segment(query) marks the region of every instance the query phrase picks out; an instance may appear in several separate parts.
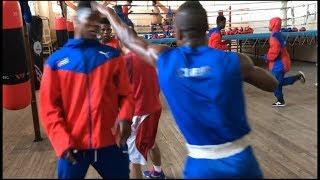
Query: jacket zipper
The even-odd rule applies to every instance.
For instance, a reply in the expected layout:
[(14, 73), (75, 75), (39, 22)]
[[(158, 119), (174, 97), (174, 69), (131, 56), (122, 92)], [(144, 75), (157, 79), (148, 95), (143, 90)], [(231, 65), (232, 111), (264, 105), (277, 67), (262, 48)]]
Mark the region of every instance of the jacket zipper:
[[(91, 109), (91, 99), (90, 86), (89, 75), (87, 75), (87, 80), (88, 84), (87, 82), (88, 87), (88, 91), (89, 107), (89, 132), (90, 132), (89, 147), (91, 149), (93, 149), (92, 142), (92, 124)], [(97, 162), (97, 150), (94, 150), (94, 162)]]
[(90, 137), (89, 142), (89, 148), (92, 149), (92, 124), (91, 109), (91, 101), (90, 86), (89, 79), (89, 75), (87, 75), (87, 79), (88, 91), (89, 111), (89, 133)]
[[(89, 113), (88, 111), (89, 119), (89, 149), (92, 149), (92, 124), (91, 120), (92, 122), (91, 111), (91, 100), (90, 87), (89, 78), (89, 74), (86, 74), (87, 83), (85, 84), (87, 84), (88, 96), (88, 107), (89, 111), (88, 109)], [(88, 69), (87, 65), (86, 60), (87, 59), (84, 54), (84, 63), (87, 71)]]

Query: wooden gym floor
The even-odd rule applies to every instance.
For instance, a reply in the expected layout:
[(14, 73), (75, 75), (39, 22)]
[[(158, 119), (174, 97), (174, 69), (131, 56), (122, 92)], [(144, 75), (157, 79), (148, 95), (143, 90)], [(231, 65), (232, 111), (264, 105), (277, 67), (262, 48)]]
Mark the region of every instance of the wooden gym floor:
[[(246, 84), (245, 89), (247, 109), (248, 116), (252, 129), (250, 137), (254, 151), (264, 173), (265, 178), (317, 178), (317, 88), (314, 84), (316, 81), (316, 67), (314, 63), (309, 63), (295, 62), (290, 74), (294, 74), (299, 70), (303, 70), (307, 78), (307, 83), (303, 85), (299, 82), (290, 87), (285, 87), (284, 90), (287, 107), (277, 108), (270, 107), (274, 100), (273, 94), (264, 92)], [(3, 110), (3, 178), (56, 178), (56, 158), (50, 144), (42, 131), (44, 139), (43, 142), (33, 143), (34, 137), (31, 110), (30, 106), (22, 110), (16, 111)], [(164, 108), (159, 126), (157, 139), (162, 155), (163, 168), (168, 178), (182, 178), (182, 172), (184, 159), (186, 155), (186, 151), (184, 145), (184, 141), (171, 117), (168, 109)], [(88, 172), (86, 178), (101, 178), (91, 166)]]

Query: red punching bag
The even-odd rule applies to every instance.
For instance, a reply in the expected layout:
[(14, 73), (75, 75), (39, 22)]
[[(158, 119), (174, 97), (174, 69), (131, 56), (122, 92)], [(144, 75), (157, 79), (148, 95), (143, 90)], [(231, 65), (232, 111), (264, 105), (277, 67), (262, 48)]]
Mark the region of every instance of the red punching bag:
[(30, 78), (27, 66), (26, 57), (26, 50), (24, 42), (23, 29), (23, 24), (20, 6), (18, 1), (3, 1), (3, 57), (2, 61), (3, 69), (2, 79), (3, 85), (3, 108), (11, 110), (15, 110), (22, 109), (28, 106), (31, 102), (31, 89)]
[(67, 27), (68, 35), (69, 39), (75, 38), (74, 37), (74, 26), (72, 21), (67, 21)]
[(68, 35), (67, 28), (66, 19), (62, 17), (58, 18), (56, 18), (55, 21), (55, 27), (57, 39), (58, 45), (58, 47), (62, 47), (67, 41), (68, 39)]

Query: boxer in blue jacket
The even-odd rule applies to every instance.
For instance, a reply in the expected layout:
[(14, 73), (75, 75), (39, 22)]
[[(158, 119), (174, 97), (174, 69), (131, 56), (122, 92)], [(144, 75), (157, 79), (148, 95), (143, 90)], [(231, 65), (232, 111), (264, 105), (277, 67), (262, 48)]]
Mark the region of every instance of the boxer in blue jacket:
[(243, 80), (265, 91), (273, 92), (277, 85), (276, 79), (267, 71), (253, 65), (251, 60), (247, 55), (231, 52), (226, 52), (208, 47), (206, 32), (208, 28), (207, 13), (198, 1), (187, 1), (180, 6), (177, 12), (175, 22), (178, 48), (171, 48), (166, 46), (151, 44), (140, 38), (124, 23), (118, 17), (112, 9), (96, 4), (96, 8), (107, 17), (121, 41), (134, 52), (142, 57), (147, 62), (157, 67), (159, 80), (161, 89), (166, 98), (174, 118), (187, 143), (188, 156), (185, 162), (184, 178), (262, 178), (263, 176), (251, 147), (246, 139), (250, 131), (246, 115), (243, 88)]

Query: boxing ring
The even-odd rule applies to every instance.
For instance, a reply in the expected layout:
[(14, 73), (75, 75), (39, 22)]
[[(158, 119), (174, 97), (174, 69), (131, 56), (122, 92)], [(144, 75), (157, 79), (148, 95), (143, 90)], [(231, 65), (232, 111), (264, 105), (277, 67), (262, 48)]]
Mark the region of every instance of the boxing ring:
[[(316, 42), (317, 34), (317, 30), (308, 30), (310, 31), (296, 32), (282, 32), (282, 34), (290, 46), (297, 45), (303, 45), (308, 44), (312, 45), (313, 41), (314, 43)], [(270, 36), (270, 33), (258, 33), (254, 34), (247, 34), (227, 35), (222, 37), (223, 40), (230, 41), (235, 40), (239, 42), (239, 44), (246, 45), (246, 43), (254, 41), (253, 42), (252, 47), (255, 47), (257, 44), (262, 43), (262, 48), (263, 46), (264, 48), (267, 43)]]
[[(230, 44), (231, 48), (230, 51), (233, 51), (247, 53), (242, 51), (245, 48), (254, 48), (254, 55), (257, 59), (258, 57), (258, 48), (263, 48), (269, 46), (268, 42), (270, 35), (270, 33), (256, 33), (252, 34), (246, 34), (226, 35), (222, 36), (222, 39), (226, 41)], [(317, 30), (308, 30), (310, 31), (296, 32), (281, 32), (284, 37), (287, 43), (287, 45), (293, 47), (293, 54), (294, 52), (294, 47), (297, 46), (303, 46), (307, 45), (312, 46), (317, 46)], [(148, 39), (149, 42), (155, 44), (165, 44), (171, 47), (175, 47), (176, 46), (176, 42), (175, 38), (164, 38), (160, 39)]]
[[(254, 34), (242, 34), (226, 35), (222, 36), (223, 40), (227, 41), (230, 47), (230, 51), (248, 53), (244, 50), (254, 50), (254, 54), (256, 57), (260, 48), (264, 48), (269, 46), (268, 42), (270, 35), (268, 31), (268, 26), (270, 18), (266, 16), (262, 14), (274, 14), (274, 16), (279, 16), (282, 20), (282, 27), (285, 28), (292, 27), (296, 28), (307, 27), (308, 31), (288, 32), (282, 32), (283, 35), (287, 43), (287, 46), (292, 48), (294, 54), (294, 48), (297, 46), (317, 46), (317, 33), (316, 27), (312, 26), (317, 20), (316, 13), (317, 15), (317, 5), (314, 1), (307, 4), (295, 4), (288, 2), (280, 2), (275, 5), (271, 6), (273, 2), (258, 2), (260, 3), (250, 2), (254, 5), (262, 5), (250, 8), (238, 6), (240, 7), (233, 8), (238, 4), (224, 3), (206, 4), (209, 27), (211, 28), (216, 26), (215, 19), (221, 11), (224, 15), (226, 17), (227, 21), (225, 30), (243, 27), (249, 27), (254, 29)], [(172, 47), (176, 46), (176, 42), (174, 38), (163, 35), (164, 33), (160, 32), (156, 32), (163, 37), (157, 38), (152, 38), (152, 33), (144, 30), (150, 28), (150, 25), (144, 24), (138, 24), (136, 27), (142, 30), (137, 33), (142, 37), (143, 37), (148, 41), (155, 44), (165, 44)], [(154, 15), (154, 13), (133, 13), (131, 16), (132, 18), (146, 14)], [(176, 9), (175, 5), (171, 4), (172, 9)], [(264, 4), (270, 4), (269, 8)], [(259, 18), (254, 18), (254, 16), (259, 16)], [(213, 9), (218, 6), (220, 8)], [(159, 13), (164, 15), (166, 13)]]
[[(248, 52), (244, 52), (243, 49), (254, 49), (254, 54), (252, 54), (256, 59), (259, 58), (259, 49), (268, 47), (269, 45), (268, 40), (269, 42), (270, 33), (258, 33), (256, 34), (245, 34), (231, 35), (223, 36), (222, 39), (226, 41), (229, 41), (231, 45), (231, 50), (236, 50), (234, 51), (242, 53), (240, 52), (251, 54)], [(310, 31), (296, 32), (282, 32), (282, 36), (283, 35), (288, 47), (288, 46), (292, 48), (292, 52), (294, 57), (295, 47), (300, 46), (316, 46), (317, 44), (317, 30), (308, 30)]]
[[(316, 41), (317, 35), (317, 30), (308, 30), (310, 31), (298, 32), (282, 32), (282, 34), (285, 38), (286, 41), (293, 39), (293, 43), (289, 43), (289, 45), (293, 46), (297, 41), (300, 45), (304, 45), (304, 43), (307, 43), (311, 45), (311, 43)], [(222, 39), (228, 41), (234, 41), (232, 40), (240, 41), (244, 41), (243, 44), (244, 45), (249, 41), (254, 41), (253, 46), (253, 47), (257, 45), (261, 40), (263, 41), (263, 45), (267, 45), (266, 44), (270, 36), (270, 33), (257, 33), (253, 34), (244, 34), (228, 35), (222, 36)], [(175, 38), (163, 38), (161, 39), (148, 39), (149, 42), (155, 44), (166, 44), (170, 46), (171, 45), (176, 42)], [(304, 39), (302, 42), (299, 40)]]

